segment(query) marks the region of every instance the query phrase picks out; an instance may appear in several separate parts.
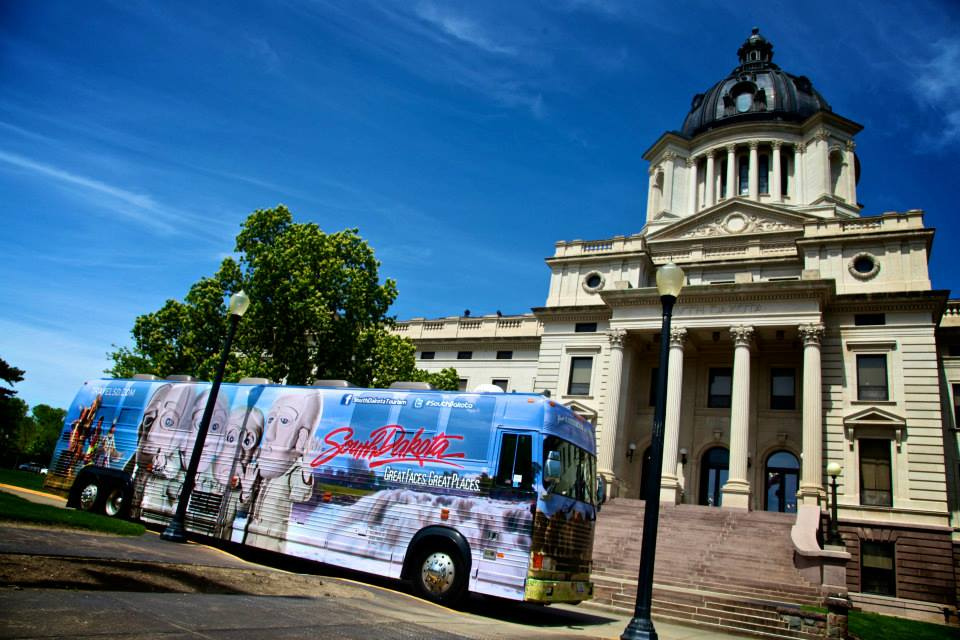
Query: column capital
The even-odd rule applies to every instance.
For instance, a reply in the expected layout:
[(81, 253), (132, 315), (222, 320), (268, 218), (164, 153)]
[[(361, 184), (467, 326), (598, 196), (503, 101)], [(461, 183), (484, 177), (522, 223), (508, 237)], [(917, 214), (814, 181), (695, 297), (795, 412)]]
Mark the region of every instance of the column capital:
[(668, 162), (671, 161), (675, 160), (677, 156), (675, 152), (669, 151), (668, 151), (663, 154), (663, 159)]
[(782, 146), (783, 142), (780, 140), (772, 140), (770, 143), (774, 151), (775, 150), (779, 150)]
[(656, 174), (660, 169), (659, 165), (654, 165), (656, 166), (651, 166), (648, 170), (648, 174), (652, 177), (656, 175)]
[(819, 141), (826, 141), (830, 136), (829, 132), (824, 128), (818, 128), (814, 134), (814, 138)]
[(855, 150), (856, 145), (855, 141), (851, 140), (847, 140), (845, 143), (845, 148), (846, 150), (851, 152)]
[(685, 158), (685, 163), (687, 167), (692, 167), (696, 165), (697, 159), (697, 158), (693, 156), (688, 156), (690, 157)]
[(716, 153), (717, 149), (708, 149), (703, 152), (703, 156), (709, 159), (714, 158)]
[(670, 347), (676, 347), (683, 348), (688, 333), (686, 328), (682, 327), (672, 327), (670, 331), (669, 341)]
[(628, 332), (624, 329), (617, 328), (619, 329), (611, 329), (606, 332), (610, 347), (613, 349), (622, 349)]
[(729, 144), (725, 145), (725, 147), (726, 152), (729, 154), (735, 153), (737, 145), (735, 144)]
[(821, 323), (800, 324), (798, 329), (804, 345), (820, 345), (825, 331), (825, 326)]
[(755, 140), (750, 140), (748, 144), (750, 150), (755, 150), (759, 148), (760, 142), (761, 141)]
[(806, 149), (806, 143), (804, 142), (800, 142), (795, 145), (795, 150), (797, 154), (801, 154), (805, 153)]
[(729, 330), (734, 341), (735, 346), (749, 346), (751, 343), (755, 332), (754, 326), (738, 325), (736, 326), (732, 326)]

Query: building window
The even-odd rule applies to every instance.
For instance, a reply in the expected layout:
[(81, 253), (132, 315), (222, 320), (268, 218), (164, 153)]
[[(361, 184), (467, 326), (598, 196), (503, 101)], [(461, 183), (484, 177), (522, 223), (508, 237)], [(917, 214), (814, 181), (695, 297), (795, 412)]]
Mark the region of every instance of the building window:
[(791, 368), (771, 368), (771, 385), (770, 408), (774, 410), (796, 410), (796, 376), (795, 369)]
[(779, 151), (781, 160), (781, 172), (780, 176), (781, 186), (781, 193), (783, 197), (788, 197), (789, 191), (789, 170), (791, 166), (789, 162), (789, 156), (782, 151)]
[(740, 156), (738, 163), (738, 191), (739, 195), (749, 195), (749, 158), (746, 156)]
[(457, 360), (468, 360), (472, 359), (473, 351), (459, 351), (457, 355)]
[(769, 194), (769, 156), (766, 154), (761, 154), (758, 159), (759, 163), (759, 173), (758, 178), (759, 188), (759, 192), (763, 194)]
[(420, 355), (421, 360), (431, 360), (435, 359), (435, 352), (433, 351), (423, 351), (425, 352), (421, 352), (421, 357)]
[(732, 381), (732, 368), (710, 368), (709, 372), (708, 397), (708, 407), (713, 408), (731, 408)]
[(580, 322), (575, 324), (575, 329), (574, 329), (576, 333), (592, 333), (597, 331), (597, 322)]
[(468, 379), (459, 378), (458, 383), (458, 391), (466, 391), (467, 389), (468, 383)]
[(960, 384), (953, 384), (952, 387), (953, 394), (954, 416), (954, 427), (960, 427)]
[(861, 505), (892, 507), (891, 447), (889, 439), (859, 439), (860, 471), (861, 488), (860, 493)]
[(873, 313), (869, 314), (855, 314), (854, 321), (855, 326), (870, 326), (885, 325), (885, 314), (881, 313)]
[(886, 354), (858, 354), (857, 360), (858, 400), (867, 400), (885, 401), (889, 399), (887, 376)]
[(659, 368), (654, 366), (651, 370), (650, 384), (649, 405), (651, 407), (655, 407), (656, 405), (659, 377)]
[(567, 395), (580, 395), (585, 396), (590, 394), (590, 381), (592, 369), (592, 357), (572, 357), (570, 361), (570, 375)]
[(501, 360), (511, 360), (513, 357), (513, 351), (507, 350), (497, 351), (496, 359)]
[(861, 566), (861, 592), (890, 596), (896, 596), (895, 542), (875, 542), (862, 540), (860, 544)]
[(508, 380), (504, 379), (493, 379), (492, 384), (500, 388), (505, 392), (509, 391), (508, 390)]

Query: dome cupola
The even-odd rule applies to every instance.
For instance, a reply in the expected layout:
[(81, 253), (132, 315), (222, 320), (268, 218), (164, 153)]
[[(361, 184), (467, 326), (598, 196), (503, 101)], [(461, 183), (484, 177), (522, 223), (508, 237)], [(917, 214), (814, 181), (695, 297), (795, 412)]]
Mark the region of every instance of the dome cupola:
[(784, 72), (773, 61), (773, 45), (754, 28), (751, 34), (738, 50), (739, 65), (727, 76), (704, 93), (695, 95), (682, 128), (682, 135), (691, 138), (706, 131), (730, 124), (759, 121), (778, 121), (801, 122), (819, 111), (832, 111), (829, 105), (805, 76), (797, 76)]

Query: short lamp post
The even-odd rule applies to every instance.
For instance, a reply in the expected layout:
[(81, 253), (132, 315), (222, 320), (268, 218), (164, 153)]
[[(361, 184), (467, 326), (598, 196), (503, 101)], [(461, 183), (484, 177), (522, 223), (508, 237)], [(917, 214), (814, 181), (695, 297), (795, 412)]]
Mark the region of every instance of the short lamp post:
[(830, 477), (831, 487), (831, 514), (827, 545), (845, 546), (842, 538), (839, 532), (838, 523), (837, 486), (837, 478), (842, 472), (842, 468), (837, 462), (830, 462), (826, 468), (826, 473)]
[(659, 511), (659, 500), (661, 485), (661, 471), (664, 443), (664, 430), (669, 358), (670, 328), (673, 307), (685, 282), (685, 273), (671, 262), (658, 269), (656, 276), (657, 288), (662, 302), (662, 322), (657, 394), (652, 429), (650, 461), (645, 470), (647, 494), (643, 497), (646, 501), (642, 534), (640, 566), (634, 615), (621, 636), (621, 640), (658, 640), (651, 616), (651, 606)]
[(190, 496), (195, 485), (196, 475), (209, 426), (216, 402), (231, 344), (236, 332), (240, 319), (249, 307), (250, 299), (242, 290), (231, 295), (229, 306), (229, 327), (221, 356), (203, 414), (174, 516), (161, 535), (162, 539), (174, 542), (186, 542), (185, 518)]

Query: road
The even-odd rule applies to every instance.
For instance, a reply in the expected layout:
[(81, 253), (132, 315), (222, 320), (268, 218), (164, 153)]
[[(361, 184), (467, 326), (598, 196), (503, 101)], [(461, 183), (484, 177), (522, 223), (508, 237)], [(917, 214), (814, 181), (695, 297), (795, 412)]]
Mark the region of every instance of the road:
[[(504, 640), (536, 638), (557, 639), (618, 638), (629, 618), (582, 606), (541, 606), (473, 596), (457, 611), (410, 596), (402, 583), (274, 555), (233, 548), (244, 557), (200, 543), (180, 544), (161, 541), (155, 531), (134, 538), (87, 532), (0, 523), (0, 640), (18, 638), (130, 638), (134, 639), (225, 638), (278, 638), (479, 639)], [(734, 637), (660, 622), (656, 628), (662, 640), (717, 640)], [(0, 485), (1, 489), (30, 497), (17, 489)], [(51, 499), (33, 495), (38, 501)]]

